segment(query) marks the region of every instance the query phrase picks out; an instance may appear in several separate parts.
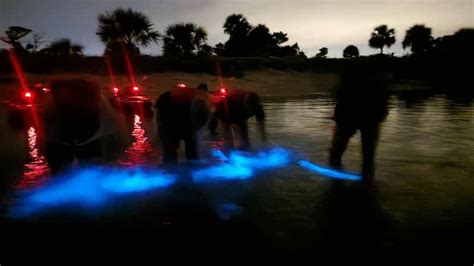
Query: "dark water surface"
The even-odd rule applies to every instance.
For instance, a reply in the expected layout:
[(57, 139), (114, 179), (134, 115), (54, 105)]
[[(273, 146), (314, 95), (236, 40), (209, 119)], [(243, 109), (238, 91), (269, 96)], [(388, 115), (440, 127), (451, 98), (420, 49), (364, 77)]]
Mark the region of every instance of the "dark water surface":
[[(456, 247), (472, 232), (474, 197), (474, 108), (471, 101), (460, 101), (441, 95), (432, 95), (421, 98), (391, 96), (389, 117), (383, 124), (377, 155), (376, 185), (368, 189), (355, 182), (347, 181), (337, 182), (291, 165), (282, 169), (269, 171), (248, 180), (198, 184), (187, 183), (117, 201), (113, 207), (102, 210), (94, 209), (92, 218), (68, 209), (41, 214), (39, 218), (18, 220), (4, 217), (5, 224), (17, 229), (49, 225), (59, 230), (58, 220), (77, 228), (91, 228), (96, 231), (98, 224), (109, 223), (132, 228), (151, 228), (155, 237), (186, 239), (212, 236), (220, 240), (251, 243), (272, 251), (303, 252), (331, 249), (375, 248), (385, 250), (402, 250)], [(295, 157), (307, 159), (326, 166), (333, 125), (331, 118), (335, 102), (331, 95), (325, 93), (300, 96), (265, 97), (264, 102), (270, 146), (279, 145), (291, 150)], [(2, 108), (1, 141), (2, 209), (5, 214), (18, 196), (17, 192), (32, 187), (42, 187), (50, 178), (47, 162), (42, 153), (41, 132), (34, 128), (19, 132), (11, 130), (6, 123), (5, 113)], [(124, 120), (123, 139), (111, 163), (127, 167), (135, 164), (159, 166), (161, 155), (153, 121), (134, 116)], [(346, 169), (353, 172), (359, 172), (360, 156), (360, 137), (358, 133), (350, 142), (343, 161)], [(201, 153), (207, 159), (209, 148), (220, 145), (203, 133)], [(260, 148), (252, 120), (250, 126), (254, 149)]]

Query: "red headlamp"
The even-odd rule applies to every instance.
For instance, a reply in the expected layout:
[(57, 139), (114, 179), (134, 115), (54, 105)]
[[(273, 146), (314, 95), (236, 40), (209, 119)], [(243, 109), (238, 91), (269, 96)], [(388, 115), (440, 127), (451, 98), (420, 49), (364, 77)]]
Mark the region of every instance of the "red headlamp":
[(217, 90), (218, 96), (219, 94), (222, 98), (223, 97), (227, 96), (228, 92), (228, 90), (226, 88), (222, 87)]

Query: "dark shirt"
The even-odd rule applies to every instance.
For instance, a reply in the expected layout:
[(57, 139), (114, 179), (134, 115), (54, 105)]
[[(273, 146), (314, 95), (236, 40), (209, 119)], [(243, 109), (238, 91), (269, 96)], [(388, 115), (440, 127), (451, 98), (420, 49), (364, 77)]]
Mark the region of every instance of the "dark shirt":
[(387, 81), (381, 73), (369, 73), (363, 70), (352, 70), (354, 71), (343, 73), (341, 79), (341, 83), (337, 91), (337, 101), (333, 118), (336, 122), (359, 126), (366, 124), (373, 124), (382, 122), (386, 117), (388, 113), (388, 98)]

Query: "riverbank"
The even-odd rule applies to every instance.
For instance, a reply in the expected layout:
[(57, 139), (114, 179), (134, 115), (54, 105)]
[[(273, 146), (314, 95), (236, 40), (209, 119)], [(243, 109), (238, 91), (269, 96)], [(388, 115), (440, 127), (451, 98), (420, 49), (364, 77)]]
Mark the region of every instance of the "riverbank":
[[(171, 89), (177, 82), (182, 82), (194, 87), (201, 83), (207, 83), (210, 90), (216, 90), (221, 84), (230, 88), (239, 88), (256, 92), (263, 96), (284, 95), (296, 95), (330, 91), (334, 89), (338, 82), (338, 76), (333, 73), (324, 73), (270, 70), (263, 70), (261, 71), (251, 71), (245, 72), (243, 78), (231, 77), (222, 77), (220, 81), (218, 77), (213, 75), (201, 73), (168, 72), (136, 75), (136, 83), (143, 88), (143, 93), (153, 98), (155, 98), (165, 91)], [(57, 79), (79, 78), (91, 80), (98, 83), (103, 90), (111, 89), (113, 82), (109, 76), (105, 75), (98, 75), (79, 73), (56, 73), (54, 74), (25, 74), (28, 84), (42, 83), (46, 84), (52, 80)], [(0, 99), (9, 98), (15, 91), (20, 89), (20, 85), (13, 75), (8, 82), (1, 83)], [(118, 87), (123, 87), (130, 84), (130, 78), (127, 76), (114, 76), (114, 80)]]

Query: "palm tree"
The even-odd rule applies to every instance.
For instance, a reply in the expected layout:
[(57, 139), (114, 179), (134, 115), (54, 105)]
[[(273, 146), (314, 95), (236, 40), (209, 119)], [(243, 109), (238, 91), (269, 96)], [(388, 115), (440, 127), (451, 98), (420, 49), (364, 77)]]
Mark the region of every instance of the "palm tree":
[(228, 34), (231, 36), (242, 37), (248, 35), (248, 34), (252, 28), (252, 27), (245, 17), (241, 14), (233, 14), (227, 17), (223, 27), (224, 29), (224, 33)]
[(206, 43), (207, 37), (207, 33), (203, 28), (191, 23), (182, 24), (176, 24), (168, 26), (164, 35), (163, 40), (164, 43), (163, 50), (164, 55), (181, 56), (194, 56), (200, 54), (204, 54), (208, 52), (208, 47), (209, 47)]
[(226, 18), (226, 20), (223, 26), (224, 30), (224, 33), (228, 34), (229, 38), (224, 45), (224, 54), (227, 56), (248, 56), (251, 51), (249, 40), (248, 36), (253, 27), (242, 14), (232, 14)]
[(371, 32), (371, 37), (369, 40), (369, 46), (373, 48), (380, 49), (380, 54), (383, 54), (383, 49), (386, 45), (388, 48), (395, 43), (396, 39), (395, 38), (395, 31), (393, 28), (389, 29), (386, 25), (381, 25), (377, 27), (376, 27), (372, 33)]
[(406, 31), (405, 37), (402, 43), (404, 49), (410, 47), (413, 54), (419, 54), (427, 52), (433, 45), (433, 38), (431, 35), (431, 28), (426, 27), (423, 25), (415, 25)]
[(348, 45), (343, 51), (343, 57), (346, 58), (350, 58), (357, 57), (359, 56), (359, 52), (358, 48), (354, 45)]
[(128, 9), (117, 8), (113, 11), (104, 13), (99, 15), (98, 20), (99, 22), (97, 34), (103, 43), (108, 47), (115, 47), (114, 44), (117, 43), (124, 45), (126, 47), (137, 48), (137, 46), (149, 46), (152, 42), (157, 43), (160, 36), (159, 32), (153, 29), (153, 25), (149, 17), (142, 13)]

